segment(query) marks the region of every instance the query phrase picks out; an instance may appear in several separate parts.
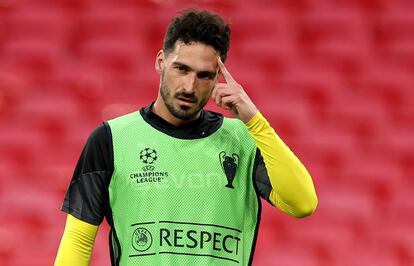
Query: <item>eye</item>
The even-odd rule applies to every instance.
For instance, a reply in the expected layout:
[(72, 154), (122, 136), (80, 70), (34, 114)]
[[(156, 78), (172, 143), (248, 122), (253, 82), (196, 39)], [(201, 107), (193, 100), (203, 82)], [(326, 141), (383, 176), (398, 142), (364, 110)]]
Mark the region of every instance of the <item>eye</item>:
[(212, 75), (209, 73), (199, 73), (198, 76), (198, 78), (206, 80), (211, 80), (213, 79), (213, 75)]
[(182, 66), (175, 66), (175, 70), (176, 69), (180, 72), (186, 72), (186, 68)]

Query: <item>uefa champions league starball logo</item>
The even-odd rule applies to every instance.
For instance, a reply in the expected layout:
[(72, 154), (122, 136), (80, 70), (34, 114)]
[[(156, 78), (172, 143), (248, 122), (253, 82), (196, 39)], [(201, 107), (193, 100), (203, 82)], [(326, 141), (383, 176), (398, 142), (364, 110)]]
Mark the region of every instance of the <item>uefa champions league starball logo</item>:
[(143, 163), (148, 164), (153, 164), (157, 159), (157, 154), (156, 150), (150, 148), (146, 148), (140, 152), (140, 158)]

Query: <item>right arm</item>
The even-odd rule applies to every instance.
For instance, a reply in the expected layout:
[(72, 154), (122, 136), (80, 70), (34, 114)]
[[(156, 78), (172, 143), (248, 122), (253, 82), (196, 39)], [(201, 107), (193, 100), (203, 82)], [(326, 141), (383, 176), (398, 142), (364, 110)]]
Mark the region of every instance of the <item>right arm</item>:
[(60, 244), (54, 266), (70, 266), (74, 265), (81, 266), (85, 266), (89, 265), (90, 260), (95, 239), (97, 233), (98, 227), (97, 225), (93, 225), (82, 221), (69, 214), (68, 213), (65, 228)]
[(65, 228), (55, 261), (55, 266), (63, 266), (70, 265), (83, 266), (89, 264), (94, 243), (98, 228), (103, 219), (108, 214), (108, 188), (113, 171), (113, 158), (112, 137), (108, 125), (104, 124), (96, 128), (89, 137), (84, 147), (75, 169), (72, 179), (66, 193), (64, 201), (61, 210), (68, 213)]

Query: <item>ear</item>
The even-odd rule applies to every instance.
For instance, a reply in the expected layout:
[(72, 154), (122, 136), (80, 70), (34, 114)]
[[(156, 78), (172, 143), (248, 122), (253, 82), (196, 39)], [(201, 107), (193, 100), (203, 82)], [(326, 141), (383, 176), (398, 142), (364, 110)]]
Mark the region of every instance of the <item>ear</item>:
[(163, 50), (160, 50), (157, 54), (155, 64), (155, 69), (157, 73), (161, 74), (163, 70), (164, 66), (164, 54)]

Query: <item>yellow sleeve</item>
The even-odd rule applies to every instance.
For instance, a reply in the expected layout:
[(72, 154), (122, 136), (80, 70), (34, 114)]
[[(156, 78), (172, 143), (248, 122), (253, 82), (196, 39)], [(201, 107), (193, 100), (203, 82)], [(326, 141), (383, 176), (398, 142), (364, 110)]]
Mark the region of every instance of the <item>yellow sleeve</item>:
[(315, 211), (318, 201), (312, 179), (310, 175), (304, 166), (287, 145), (283, 142), (260, 112), (258, 111), (255, 115), (246, 125), (250, 134), (254, 140), (262, 155), (272, 188), (269, 200), (278, 208), (292, 216), (299, 218), (307, 216), (311, 214)]
[(98, 228), (98, 226), (87, 223), (80, 220), (71, 215), (67, 215), (67, 218), (64, 232), (60, 244), (54, 266), (71, 266), (75, 265), (80, 266), (89, 265), (90, 260), (94, 243)]

